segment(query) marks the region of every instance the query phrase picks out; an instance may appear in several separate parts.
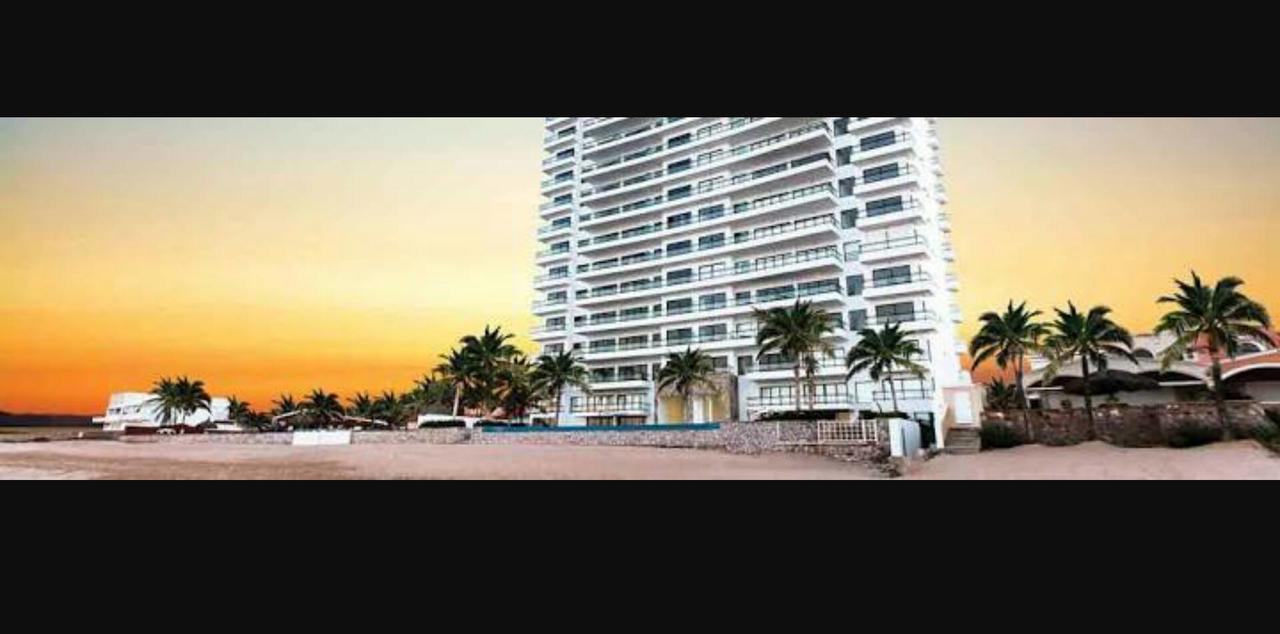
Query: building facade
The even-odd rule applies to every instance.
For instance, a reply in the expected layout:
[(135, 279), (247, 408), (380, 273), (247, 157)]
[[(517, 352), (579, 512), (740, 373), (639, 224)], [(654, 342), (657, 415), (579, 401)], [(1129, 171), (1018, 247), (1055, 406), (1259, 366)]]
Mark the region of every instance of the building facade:
[[(104, 431), (124, 432), (126, 427), (157, 428), (162, 426), (160, 413), (155, 404), (154, 396), (148, 393), (134, 392), (112, 394), (104, 416), (93, 418), (95, 424), (102, 425)], [(200, 410), (177, 421), (188, 426), (196, 426), (211, 422), (219, 424), (219, 428), (234, 429), (234, 425), (227, 424), (230, 406), (229, 399), (222, 397), (213, 397), (210, 403), (210, 410)]]
[[(934, 120), (920, 117), (548, 117), (545, 122), (541, 217), (534, 311), (540, 324), (533, 335), (545, 354), (573, 350), (591, 371), (592, 392), (565, 395), (563, 424), (642, 424), (756, 419), (769, 412), (797, 409), (791, 360), (779, 357), (756, 358), (754, 310), (789, 306), (802, 299), (828, 311), (840, 325), (829, 341), (837, 353), (819, 366), (814, 406), (834, 413), (891, 409), (889, 387), (859, 376), (847, 382), (842, 360), (861, 329), (897, 324), (920, 343), (927, 376), (894, 378), (900, 409), (924, 421), (938, 422), (948, 411), (947, 391), (971, 385), (960, 363), (955, 326), (960, 322), (946, 194)], [(698, 348), (714, 358), (724, 389), (697, 395), (688, 406), (656, 392), (653, 379), (668, 353)]]
[[(1133, 353), (1137, 363), (1125, 358), (1112, 357), (1108, 359), (1108, 370), (1142, 377), (1151, 381), (1150, 387), (1097, 395), (1097, 402), (1111, 401), (1133, 405), (1155, 405), (1209, 399), (1214, 388), (1211, 369), (1213, 359), (1205, 348), (1199, 347), (1189, 351), (1181, 358), (1165, 367), (1162, 361), (1167, 351), (1176, 341), (1172, 334), (1140, 334), (1134, 336)], [(1241, 343), (1237, 358), (1220, 358), (1223, 369), (1222, 375), (1228, 400), (1250, 400), (1269, 405), (1280, 405), (1280, 334), (1272, 333), (1268, 339), (1245, 338)], [(1062, 365), (1049, 382), (1045, 382), (1049, 360), (1041, 355), (1030, 358), (1030, 371), (1026, 377), (1028, 395), (1034, 406), (1059, 410), (1066, 402), (1078, 406), (1082, 401), (1082, 395), (1066, 393), (1062, 385), (1082, 378), (1083, 369), (1077, 358)]]

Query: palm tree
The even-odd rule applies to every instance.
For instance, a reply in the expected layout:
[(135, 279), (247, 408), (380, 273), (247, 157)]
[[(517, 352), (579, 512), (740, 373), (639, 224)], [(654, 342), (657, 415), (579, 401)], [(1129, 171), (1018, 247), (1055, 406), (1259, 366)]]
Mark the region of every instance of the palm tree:
[(1050, 325), (1052, 332), (1045, 340), (1044, 345), (1050, 352), (1050, 362), (1045, 371), (1043, 380), (1047, 383), (1055, 376), (1062, 365), (1078, 357), (1081, 363), (1083, 391), (1087, 419), (1095, 437), (1099, 434), (1095, 423), (1092, 401), (1091, 366), (1099, 371), (1106, 371), (1108, 364), (1108, 356), (1120, 356), (1136, 364), (1137, 360), (1132, 353), (1133, 340), (1129, 332), (1109, 318), (1111, 308), (1104, 306), (1093, 307), (1086, 313), (1079, 312), (1073, 303), (1069, 301), (1068, 310), (1055, 309), (1058, 318)]
[(397, 427), (403, 424), (406, 417), (405, 399), (392, 391), (383, 391), (373, 403), (370, 412), (365, 418), (386, 421), (390, 426)]
[(1199, 276), (1192, 270), (1192, 283), (1175, 280), (1178, 291), (1173, 295), (1160, 297), (1157, 303), (1177, 305), (1176, 309), (1164, 315), (1155, 329), (1157, 334), (1171, 333), (1176, 336), (1175, 342), (1162, 355), (1162, 369), (1167, 370), (1190, 351), (1199, 349), (1208, 353), (1211, 360), (1211, 374), (1218, 417), (1226, 439), (1231, 439), (1234, 435), (1228, 424), (1225, 400), (1225, 386), (1222, 379), (1221, 357), (1236, 358), (1242, 338), (1252, 338), (1265, 341), (1270, 339), (1271, 320), (1265, 307), (1239, 291), (1244, 281), (1235, 277), (1224, 278), (1212, 287), (1205, 286)]
[(254, 426), (254, 414), (249, 402), (241, 401), (236, 397), (232, 395), (228, 400), (228, 420), (243, 427), (250, 427)]
[(589, 371), (580, 363), (572, 352), (561, 352), (554, 355), (545, 355), (539, 358), (533, 371), (532, 384), (536, 393), (552, 398), (555, 402), (556, 426), (560, 425), (561, 403), (565, 388), (576, 388), (588, 393), (590, 389)]
[(476, 387), (480, 381), (478, 367), (473, 358), (463, 350), (453, 349), (446, 355), (441, 355), (442, 363), (436, 367), (436, 371), (443, 379), (452, 385), (454, 394), (453, 413), (454, 418), (459, 415), (463, 395), (465, 391)]
[(306, 416), (312, 424), (318, 427), (342, 420), (345, 411), (337, 394), (329, 393), (322, 389), (314, 389), (299, 405), (299, 409), (306, 412)]
[(274, 408), (271, 413), (275, 416), (279, 416), (292, 413), (299, 409), (292, 394), (282, 394), (279, 398), (273, 401)]
[(1048, 328), (1034, 319), (1043, 313), (1039, 311), (1028, 311), (1024, 302), (1016, 307), (1010, 301), (1004, 313), (988, 312), (979, 317), (982, 327), (970, 342), (969, 353), (972, 359), (972, 370), (993, 357), (999, 368), (1007, 370), (1010, 364), (1014, 367), (1016, 395), (1009, 403), (1017, 403), (1022, 410), (1024, 423), (1029, 439), (1031, 435), (1029, 416), (1030, 404), (1024, 382), (1025, 367), (1027, 354), (1039, 350), (1041, 341), (1048, 333)]
[(151, 403), (159, 421), (162, 426), (172, 424), (176, 419), (182, 408), (182, 398), (177, 389), (176, 383), (168, 377), (163, 377), (156, 382), (150, 392), (151, 396), (148, 402)]
[(211, 412), (211, 398), (205, 389), (203, 381), (190, 379), (184, 375), (173, 382), (173, 388), (177, 396), (178, 410), (181, 415), (181, 423), (185, 424), (187, 418), (200, 410)]
[(500, 405), (512, 420), (523, 419), (532, 403), (538, 399), (538, 385), (534, 379), (536, 366), (525, 357), (518, 356), (501, 365), (497, 373), (495, 395)]
[(496, 386), (499, 371), (502, 365), (511, 360), (519, 354), (519, 350), (509, 342), (515, 336), (503, 333), (501, 327), (491, 328), (487, 324), (481, 336), (466, 336), (461, 341), (464, 353), (470, 356), (476, 366), (478, 377), (477, 385), (481, 392), (479, 397), (485, 406), (491, 409), (497, 405)]
[(848, 371), (847, 380), (852, 380), (855, 375), (866, 372), (875, 383), (886, 379), (890, 389), (894, 414), (900, 414), (893, 376), (896, 368), (922, 379), (927, 370), (913, 360), (923, 354), (918, 342), (907, 338), (905, 333), (901, 332), (897, 323), (887, 325), (881, 331), (866, 329), (859, 332), (860, 340), (847, 354), (845, 364)]
[(658, 373), (656, 378), (658, 390), (674, 389), (681, 397), (684, 403), (684, 422), (691, 422), (691, 412), (690, 403), (692, 391), (698, 386), (714, 391), (718, 389), (711, 379), (715, 372), (713, 359), (700, 350), (688, 349), (682, 353), (672, 353)]
[[(813, 306), (811, 302), (797, 301), (793, 307), (772, 309), (767, 311), (756, 309), (754, 314), (757, 325), (758, 362), (770, 354), (778, 354), (794, 362), (794, 378), (797, 410), (801, 409), (802, 379), (802, 370), (808, 369), (811, 388), (817, 364), (816, 355), (832, 356), (834, 351), (824, 338), (834, 332), (834, 319), (826, 312)], [(814, 407), (812, 389), (810, 399), (810, 410)]]
[(997, 377), (992, 380), (987, 386), (986, 392), (987, 396), (987, 405), (993, 408), (1005, 410), (1016, 406), (1021, 400), (1021, 391), (1017, 390), (1016, 386), (1007, 384), (1002, 379)]
[(375, 400), (366, 392), (359, 392), (353, 397), (348, 399), (349, 406), (348, 411), (355, 416), (368, 419), (373, 419), (376, 414)]

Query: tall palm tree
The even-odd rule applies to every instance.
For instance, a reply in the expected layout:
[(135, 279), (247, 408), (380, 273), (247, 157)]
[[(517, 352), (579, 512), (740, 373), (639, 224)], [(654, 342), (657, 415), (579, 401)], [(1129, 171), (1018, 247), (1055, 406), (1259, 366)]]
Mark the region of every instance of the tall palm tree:
[[(796, 410), (801, 409), (802, 382), (802, 370), (816, 370), (816, 359), (818, 355), (831, 356), (835, 353), (825, 338), (834, 332), (835, 321), (830, 314), (814, 306), (811, 302), (797, 301), (793, 307), (767, 310), (756, 309), (754, 314), (757, 325), (758, 362), (770, 354), (778, 354), (794, 362), (794, 377)], [(810, 396), (810, 409), (814, 407), (812, 390)], [(808, 375), (812, 385), (814, 371)]]
[(1016, 307), (1010, 301), (1004, 313), (988, 312), (980, 316), (981, 328), (970, 342), (969, 353), (972, 359), (972, 369), (993, 358), (1001, 369), (1007, 370), (1010, 365), (1014, 366), (1016, 396), (1014, 400), (1022, 410), (1025, 429), (1029, 439), (1031, 434), (1029, 415), (1030, 403), (1026, 391), (1024, 379), (1027, 354), (1039, 350), (1041, 341), (1048, 333), (1048, 328), (1034, 319), (1043, 313), (1039, 311), (1028, 311), (1025, 301)]
[(496, 391), (499, 371), (502, 365), (519, 354), (519, 350), (509, 342), (514, 339), (514, 335), (503, 333), (501, 327), (491, 328), (487, 324), (481, 336), (466, 336), (461, 341), (464, 352), (470, 356), (477, 368), (479, 396), (485, 406), (491, 408), (497, 405)]
[(479, 369), (472, 356), (468, 354), (463, 350), (453, 349), (446, 355), (441, 356), (442, 362), (437, 366), (436, 371), (442, 378), (453, 386), (453, 416), (458, 417), (464, 392), (476, 388), (480, 382)]
[(656, 376), (657, 390), (673, 389), (680, 395), (683, 401), (685, 422), (691, 422), (691, 410), (690, 403), (692, 391), (699, 386), (714, 391), (718, 389), (711, 379), (715, 372), (713, 359), (700, 350), (688, 349), (682, 353), (678, 352), (670, 354), (666, 362)]
[(188, 417), (199, 411), (203, 410), (211, 413), (211, 397), (206, 390), (204, 382), (200, 380), (193, 380), (184, 375), (174, 381), (174, 388), (178, 397), (178, 408), (181, 415), (181, 424), (185, 424)]
[(559, 426), (561, 421), (561, 404), (565, 388), (576, 388), (588, 393), (590, 389), (589, 371), (581, 364), (572, 352), (561, 352), (554, 355), (544, 355), (537, 360), (533, 373), (532, 382), (535, 392), (555, 400), (556, 425)]
[(1098, 432), (1095, 422), (1092, 399), (1091, 368), (1101, 372), (1107, 369), (1109, 356), (1117, 356), (1125, 358), (1136, 364), (1137, 360), (1132, 353), (1133, 339), (1128, 331), (1110, 319), (1111, 309), (1105, 306), (1092, 307), (1087, 313), (1082, 313), (1069, 301), (1068, 310), (1055, 309), (1058, 318), (1050, 325), (1052, 331), (1043, 344), (1049, 352), (1050, 362), (1044, 373), (1044, 382), (1050, 382), (1062, 365), (1078, 358), (1081, 364), (1083, 388), (1087, 420), (1096, 438)]
[(916, 340), (908, 339), (896, 323), (887, 325), (881, 330), (865, 329), (859, 332), (860, 341), (847, 353), (845, 364), (848, 371), (847, 380), (852, 380), (856, 374), (867, 372), (872, 380), (878, 383), (885, 379), (889, 385), (894, 414), (900, 413), (894, 380), (894, 375), (900, 370), (922, 379), (925, 375), (926, 369), (914, 361), (924, 353)]
[(345, 413), (338, 395), (316, 388), (299, 405), (299, 409), (305, 411), (310, 423), (318, 427), (341, 421)]
[(182, 398), (174, 381), (167, 377), (163, 377), (154, 383), (150, 393), (151, 397), (148, 401), (152, 406), (159, 422), (163, 426), (169, 425), (176, 421), (182, 407)]
[(1192, 283), (1175, 280), (1178, 290), (1174, 295), (1159, 297), (1158, 304), (1176, 304), (1176, 309), (1164, 315), (1155, 329), (1157, 334), (1171, 333), (1176, 336), (1175, 342), (1162, 355), (1162, 369), (1167, 370), (1190, 351), (1201, 350), (1207, 352), (1211, 360), (1211, 374), (1218, 417), (1226, 438), (1231, 439), (1234, 435), (1228, 424), (1225, 400), (1225, 386), (1222, 379), (1221, 357), (1236, 358), (1243, 337), (1267, 341), (1272, 324), (1266, 308), (1239, 291), (1244, 281), (1235, 277), (1223, 278), (1212, 287), (1204, 285), (1199, 275), (1192, 271)]

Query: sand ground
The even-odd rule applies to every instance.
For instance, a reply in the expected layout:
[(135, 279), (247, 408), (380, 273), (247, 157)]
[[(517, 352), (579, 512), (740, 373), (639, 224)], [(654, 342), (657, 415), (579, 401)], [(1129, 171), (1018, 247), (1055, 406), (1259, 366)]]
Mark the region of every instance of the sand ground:
[[(79, 441), (23, 444), (0, 444), (0, 479), (284, 479), (289, 480), (376, 479), (673, 479), (769, 480), (870, 479), (880, 477), (865, 466), (814, 456), (783, 454), (744, 456), (711, 451), (671, 449), (510, 445), (362, 445), (314, 448), (273, 446), (195, 445)], [(1106, 480), (1280, 479), (1280, 457), (1249, 441), (1186, 449), (1123, 449), (1095, 442), (1069, 448), (1027, 447), (968, 456), (941, 456), (911, 469), (905, 480), (1009, 480), (1013, 479)]]
[(1063, 448), (1027, 446), (966, 456), (941, 455), (907, 474), (904, 479), (931, 480), (1011, 480), (1026, 479), (1049, 480), (1280, 480), (1280, 456), (1250, 441), (1241, 441), (1180, 450), (1167, 448), (1127, 449), (1096, 442)]
[(776, 454), (761, 456), (743, 456), (711, 451), (612, 447), (441, 445), (357, 445), (342, 447), (315, 447), (153, 444), (113, 442), (54, 442), (48, 443), (0, 445), (0, 479), (459, 479), (661, 479), (684, 480), (866, 479), (879, 477), (865, 466), (815, 456)]

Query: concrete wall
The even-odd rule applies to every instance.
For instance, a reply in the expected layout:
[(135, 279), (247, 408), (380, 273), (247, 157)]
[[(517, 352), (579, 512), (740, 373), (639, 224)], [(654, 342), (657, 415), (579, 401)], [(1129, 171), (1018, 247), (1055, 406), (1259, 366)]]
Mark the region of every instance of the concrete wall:
[[(1181, 425), (1193, 424), (1215, 428), (1221, 426), (1214, 403), (1177, 403), (1149, 406), (1119, 406), (1097, 405), (1094, 412), (1096, 429), (1091, 428), (1083, 407), (1070, 410), (1033, 411), (1030, 415), (1030, 441), (1054, 446), (1071, 445), (1096, 439), (1122, 447), (1155, 447), (1167, 445), (1170, 437)], [(1228, 404), (1228, 421), (1237, 436), (1247, 436), (1252, 430), (1269, 424), (1266, 409), (1257, 403), (1233, 402)], [(1021, 411), (988, 411), (983, 421), (985, 425), (999, 422), (1010, 425), (1013, 429), (1026, 435), (1026, 428)]]

